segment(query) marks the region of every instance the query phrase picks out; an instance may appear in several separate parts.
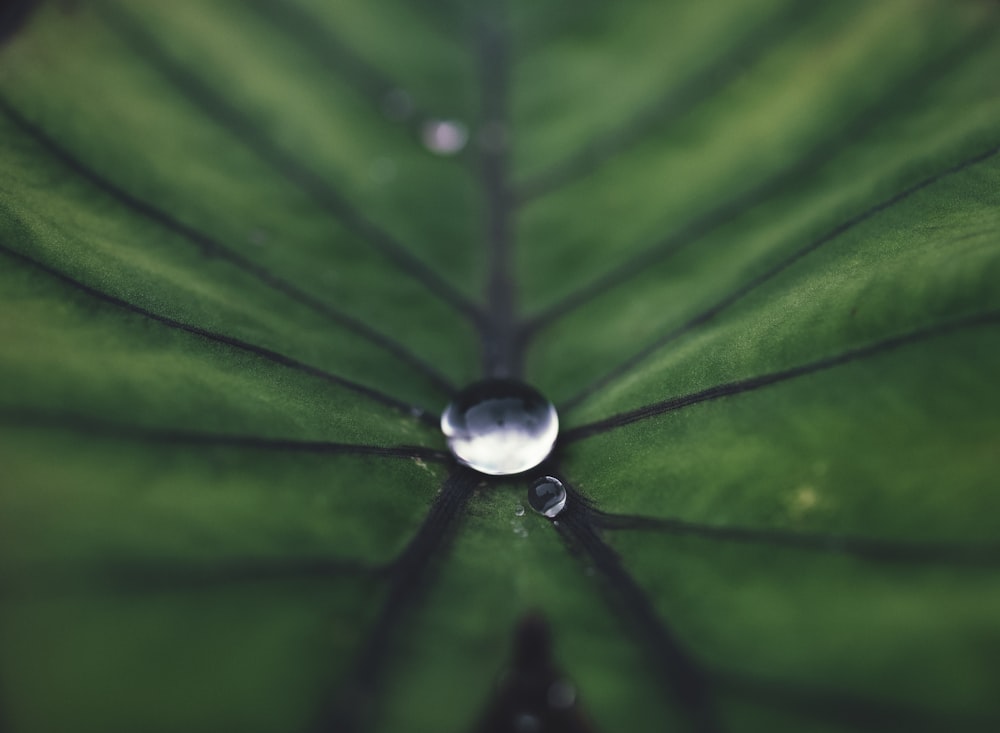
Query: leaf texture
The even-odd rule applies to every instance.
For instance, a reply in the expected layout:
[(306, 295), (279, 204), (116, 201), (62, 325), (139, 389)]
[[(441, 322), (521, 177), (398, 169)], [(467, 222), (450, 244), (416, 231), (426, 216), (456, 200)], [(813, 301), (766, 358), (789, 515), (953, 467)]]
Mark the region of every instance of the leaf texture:
[[(1000, 470), (1000, 13), (986, 0), (816, 4), (763, 0), (694, 4), (496, 0), (426, 3), (289, 0), (152, 3), (96, 1), (0, 11), (0, 635), (0, 728), (13, 731), (485, 731), (489, 709), (512, 731), (721, 731), (975, 730), (1000, 726), (1000, 501), (995, 478)], [(544, 470), (566, 482), (570, 501), (556, 521), (517, 511), (535, 474), (495, 480), (455, 464), (437, 427), (437, 415), (460, 387), (489, 375), (521, 377), (557, 404), (564, 433)], [(575, 686), (568, 712), (502, 702), (499, 690), (528, 684), (509, 651), (527, 613), (545, 618), (554, 643), (551, 664)], [(443, 120), (460, 138), (453, 151), (428, 149), (428, 131)]]

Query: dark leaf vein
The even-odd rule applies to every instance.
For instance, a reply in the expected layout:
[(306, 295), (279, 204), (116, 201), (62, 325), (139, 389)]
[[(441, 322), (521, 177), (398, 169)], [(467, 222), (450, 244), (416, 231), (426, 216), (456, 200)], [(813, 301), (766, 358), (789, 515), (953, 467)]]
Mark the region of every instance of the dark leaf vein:
[[(978, 36), (938, 57), (932, 58), (847, 123), (838, 127), (839, 132), (836, 138), (819, 142), (799, 159), (751, 188), (728, 199), (687, 223), (660, 241), (641, 251), (618, 267), (568, 295), (526, 322), (524, 338), (529, 339), (554, 322), (610, 290), (626, 283), (680, 250), (764, 203), (837, 157), (843, 147), (861, 140), (872, 127), (885, 121), (887, 113), (900, 114), (926, 95), (928, 86), (968, 56), (970, 48), (992, 40), (985, 30)], [(841, 225), (845, 231), (915, 192), (908, 189), (890, 200), (856, 216)], [(994, 148), (911, 188), (917, 190), (994, 154)]]
[(478, 481), (477, 475), (465, 468), (457, 468), (445, 482), (415, 536), (388, 569), (389, 589), (374, 621), (362, 641), (358, 652), (340, 689), (317, 719), (314, 730), (324, 733), (352, 733), (364, 728), (374, 711), (373, 707), (385, 666), (395, 649), (399, 628), (412, 612), (426, 590), (436, 563), (442, 560), (450, 545), (463, 509)]
[(402, 445), (392, 446), (281, 438), (263, 436), (215, 433), (119, 424), (67, 413), (46, 413), (31, 409), (0, 408), (0, 423), (23, 427), (64, 430), (84, 433), (89, 436), (121, 440), (149, 442), (157, 444), (211, 448), (216, 447), (279, 452), (331, 455), (352, 455), (422, 460), (437, 463), (451, 462), (450, 455), (442, 451), (421, 446)]
[(266, 285), (313, 310), (392, 355), (424, 376), (440, 391), (450, 395), (455, 387), (435, 368), (411, 352), (401, 343), (359, 320), (336, 309), (221, 243), (207, 234), (178, 220), (171, 214), (128, 192), (90, 168), (57, 143), (45, 132), (25, 118), (4, 98), (0, 96), (0, 111), (51, 155), (65, 166), (127, 208), (193, 243), (206, 255), (220, 258), (248, 273)]
[(262, 359), (344, 388), (379, 403), (416, 417), (428, 425), (437, 426), (437, 419), (427, 411), (371, 388), (310, 365), (278, 352), (239, 339), (185, 323), (157, 313), (113, 295), (103, 292), (35, 259), (0, 244), (0, 253), (31, 266), (65, 284), (98, 300), (159, 323), (169, 328), (179, 330), (228, 347), (251, 354)]
[(753, 391), (779, 383), (892, 351), (905, 346), (966, 329), (990, 326), (1000, 323), (1000, 311), (991, 311), (940, 323), (881, 340), (874, 343), (788, 369), (761, 375), (751, 378), (718, 385), (697, 392), (668, 399), (614, 415), (604, 419), (568, 430), (563, 436), (563, 442), (570, 443), (584, 439), (640, 421), (658, 416), (700, 403)]
[(132, 49), (134, 53), (161, 74), (198, 108), (228, 131), (254, 153), (323, 207), (349, 230), (369, 243), (402, 273), (415, 279), (430, 293), (479, 326), (482, 318), (479, 308), (393, 236), (366, 216), (319, 174), (289, 154), (233, 105), (221, 97), (194, 73), (180, 65), (162, 49), (155, 38), (124, 12), (109, 6), (100, 5), (104, 19)]
[(654, 341), (576, 394), (563, 405), (563, 410), (569, 410), (597, 391), (625, 375), (662, 347), (704, 324), (763, 285), (774, 279), (803, 258), (857, 226), (949, 176), (954, 175), (996, 156), (1000, 150), (1000, 146), (995, 146), (947, 169), (926, 178), (843, 222), (735, 290), (705, 310), (696, 315), (680, 326)]
[(606, 514), (597, 512), (594, 517), (595, 524), (602, 529), (616, 531), (630, 530), (661, 533), (740, 543), (764, 544), (793, 549), (851, 555), (882, 562), (920, 563), (993, 566), (1000, 563), (1000, 544), (961, 544), (937, 542), (912, 542), (848, 535), (795, 532), (779, 529), (712, 525), (669, 518), (629, 515)]

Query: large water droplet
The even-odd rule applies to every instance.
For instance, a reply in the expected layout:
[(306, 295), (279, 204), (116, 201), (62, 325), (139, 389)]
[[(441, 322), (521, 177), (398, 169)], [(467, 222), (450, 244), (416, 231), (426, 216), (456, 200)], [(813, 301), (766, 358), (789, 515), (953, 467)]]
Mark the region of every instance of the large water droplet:
[(492, 475), (506, 475), (524, 472), (539, 465), (551, 452), (558, 434), (558, 416), (553, 405), (536, 390), (518, 381), (501, 379), (491, 379), (475, 383), (461, 392), (444, 411), (441, 418), (441, 428), (452, 452), (459, 461), (480, 472)]
[(468, 139), (468, 128), (462, 123), (455, 120), (439, 120), (433, 119), (425, 122), (422, 128), (421, 135), (425, 147), (432, 152), (439, 155), (454, 155), (463, 149)]
[(567, 498), (567, 493), (562, 482), (552, 476), (546, 476), (535, 481), (528, 491), (528, 501), (532, 508), (540, 514), (549, 518), (553, 518), (559, 515), (566, 506)]

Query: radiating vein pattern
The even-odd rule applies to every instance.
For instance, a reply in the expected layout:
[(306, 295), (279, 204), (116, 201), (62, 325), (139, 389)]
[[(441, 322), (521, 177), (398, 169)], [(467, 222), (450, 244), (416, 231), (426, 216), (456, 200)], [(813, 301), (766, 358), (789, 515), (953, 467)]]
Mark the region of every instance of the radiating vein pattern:
[(955, 165), (937, 174), (930, 176), (841, 223), (741, 286), (711, 306), (640, 350), (606, 374), (596, 380), (566, 402), (561, 408), (567, 412), (592, 394), (632, 371), (658, 350), (678, 338), (706, 323), (760, 287), (770, 282), (805, 257), (872, 218), (899, 204), (945, 178), (959, 173), (971, 167), (992, 159), (1000, 152), (1000, 147), (994, 146)]
[(136, 55), (169, 79), (184, 96), (258, 155), (282, 175), (299, 187), (346, 227), (384, 255), (400, 272), (416, 279), (431, 293), (477, 324), (481, 318), (479, 309), (392, 235), (363, 214), (324, 178), (289, 154), (240, 111), (203, 82), (191, 71), (180, 65), (161, 48), (154, 37), (125, 12), (115, 7), (102, 5), (102, 15), (133, 49)]
[(27, 264), (82, 293), (128, 312), (159, 323), (169, 328), (179, 330), (212, 342), (224, 345), (236, 350), (252, 354), (260, 358), (344, 388), (384, 405), (416, 417), (431, 425), (436, 425), (436, 420), (428, 411), (401, 401), (367, 386), (348, 380), (275, 351), (242, 340), (170, 318), (102, 291), (73, 278), (58, 270), (0, 243), (0, 253), (13, 260)]
[(478, 480), (477, 475), (467, 469), (457, 468), (445, 483), (416, 534), (389, 569), (389, 590), (375, 619), (364, 638), (346, 679), (330, 704), (318, 718), (314, 730), (326, 733), (349, 733), (367, 728), (376, 708), (375, 699), (385, 666), (389, 661), (402, 625), (409, 616), (429, 582), (434, 563), (440, 560), (449, 547), (462, 511)]
[(704, 402), (728, 397), (768, 387), (775, 384), (872, 357), (912, 344), (966, 329), (992, 327), (1000, 324), (1000, 312), (993, 311), (974, 315), (926, 327), (788, 369), (761, 375), (753, 378), (718, 385), (693, 393), (676, 397), (648, 405), (568, 430), (563, 435), (564, 442), (572, 442)]
[(505, 2), (497, 2), (497, 9), (483, 18), (477, 31), (477, 46), (481, 83), (483, 128), (491, 133), (484, 141), (480, 164), (480, 178), (486, 205), (486, 238), (489, 264), (486, 300), (488, 307), (488, 321), (483, 333), (484, 372), (491, 377), (518, 377), (522, 370), (521, 345), (517, 325), (515, 284), (512, 271), (513, 246), (512, 195), (508, 181), (508, 150), (510, 134), (507, 106), (510, 45), (507, 38), (506, 18), (500, 10)]
[[(898, 114), (899, 108), (917, 99), (931, 81), (965, 59), (965, 46), (950, 50), (944, 57), (932, 59), (896, 85), (869, 107), (856, 114), (852, 120), (838, 128), (833, 138), (820, 141), (797, 160), (743, 191), (714, 205), (706, 212), (692, 219), (658, 242), (640, 251), (630, 259), (527, 320), (525, 338), (531, 337), (554, 322), (612, 289), (621, 287), (637, 277), (650, 267), (668, 258), (726, 224), (735, 220), (780, 194), (836, 159), (843, 150), (861, 139), (889, 113)], [(939, 175), (947, 175), (979, 161), (981, 156), (977, 156)], [(868, 218), (863, 212), (847, 222), (846, 229)], [(988, 42), (991, 35), (984, 33), (979, 39), (973, 39), (973, 46)], [(930, 184), (932, 180), (914, 185), (915, 190)], [(993, 150), (982, 155), (982, 159), (997, 152)], [(904, 192), (898, 196), (904, 198), (914, 191)]]
[[(363, 58), (356, 50), (321, 26), (314, 14), (293, 2), (274, 2), (270, 0), (249, 0), (246, 4), (247, 8), (260, 15), (282, 32), (296, 39), (297, 43), (309, 48), (321, 64), (332, 73), (340, 76), (384, 113), (386, 100), (392, 94), (405, 93), (403, 86)], [(391, 117), (404, 117), (399, 121), (406, 124), (412, 137), (416, 138), (420, 132), (422, 121), (430, 117), (417, 100), (407, 95), (405, 104), (408, 108), (396, 111), (389, 109)]]
[(782, 548), (850, 555), (887, 563), (905, 563), (971, 565), (995, 566), (1000, 563), (1000, 543), (988, 544), (935, 543), (891, 540), (845, 534), (796, 532), (780, 529), (717, 525), (660, 517), (608, 514), (595, 512), (594, 524), (603, 530), (622, 531), (655, 532), (679, 536), (690, 536), (727, 542), (771, 545)]
[(253, 435), (226, 434), (146, 427), (142, 426), (117, 424), (73, 414), (46, 413), (35, 410), (3, 407), (0, 411), (0, 423), (14, 426), (66, 430), (85, 434), (91, 437), (102, 437), (115, 440), (147, 442), (167, 446), (183, 446), (207, 448), (231, 448), (240, 450), (329, 455), (358, 455), (405, 459), (416, 459), (441, 463), (450, 461), (450, 455), (443, 451), (419, 446), (386, 446), (317, 440), (288, 439)]
[(590, 562), (606, 583), (613, 603), (623, 616), (637, 643), (644, 644), (664, 676), (670, 694), (686, 712), (693, 730), (703, 733), (720, 732), (722, 728), (714, 707), (713, 695), (707, 673), (685, 647), (676, 634), (656, 612), (650, 600), (624, 567), (619, 557), (603, 540), (598, 533), (593, 511), (574, 488), (566, 484), (573, 497), (555, 523), (571, 547), (581, 554), (586, 561)]
[(706, 66), (685, 79), (621, 125), (591, 141), (567, 159), (516, 185), (516, 200), (522, 205), (595, 172), (601, 165), (650, 134), (651, 130), (661, 128), (680, 118), (694, 106), (718, 93), (739, 76), (773, 45), (798, 27), (804, 14), (802, 6), (792, 2), (773, 17), (765, 18), (731, 49), (719, 56), (712, 58)]
[[(82, 19), (98, 41), (65, 44), (83, 74), (70, 74), (53, 31), (32, 48), (32, 25), (0, 49), (0, 124), (16, 133), (0, 144), (18, 162), (12, 175), (0, 165), (0, 257), (12, 307), (0, 327), (15, 345), (0, 362), (0, 585), (0, 696), (27, 729), (144, 730), (154, 724), (170, 730), (312, 730), (318, 732), (441, 731), (442, 691), (486, 703), (494, 695), (464, 675), (499, 660), (486, 637), (499, 615), (545, 608), (581, 693), (580, 725), (601, 730), (663, 731), (667, 712), (693, 732), (802, 730), (813, 720), (858, 730), (997, 729), (995, 636), (1000, 590), (989, 574), (1000, 562), (989, 477), (996, 474), (993, 364), (1000, 311), (987, 286), (999, 276), (995, 208), (997, 12), (974, 0), (927, 0), (916, 14), (905, 0), (821, 8), (780, 0), (710, 8), (490, 0), (475, 6), (346, 3), (254, 1), (156, 11), (104, 1)], [(539, 470), (580, 480), (556, 517), (525, 512), (524, 491), (537, 475), (485, 480), (441, 450), (436, 405), (411, 405), (412, 380), (445, 396), (477, 372), (564, 389), (563, 412), (600, 395)], [(409, 81), (443, 99), (468, 65), (479, 89), (466, 179), (450, 180), (416, 144), (430, 101), (395, 117), (382, 105)], [(408, 19), (437, 20), (460, 15), (465, 56), (441, 54)], [(427, 313), (455, 318), (479, 339), (480, 369), (441, 345), (452, 336)], [(553, 707), (548, 653), (497, 686), (528, 686)], [(610, 699), (608, 677), (627, 675), (660, 706)], [(89, 72), (89, 92), (126, 81), (107, 108), (72, 88)], [(252, 231), (292, 223), (270, 250), (252, 250)], [(658, 50), (691, 47), (698, 56), (674, 73)], [(556, 29), (548, 47), (531, 50), (532, 19)], [(39, 10), (41, 28), (73, 28), (53, 5)], [(503, 718), (527, 733), (538, 720), (503, 707)], [(373, 160), (400, 177), (395, 190), (372, 176)], [(227, 191), (218, 223), (204, 197)], [(240, 218), (276, 200), (268, 216)], [(943, 463), (932, 481), (919, 471)]]
[(332, 322), (364, 338), (424, 375), (439, 390), (448, 395), (454, 391), (454, 386), (434, 367), (408, 350), (404, 345), (357, 319), (342, 312), (203, 232), (180, 221), (171, 214), (121, 188), (76, 158), (39, 128), (28, 121), (0, 95), (0, 111), (19, 128), (30, 136), (55, 159), (127, 208), (188, 240), (208, 256), (223, 259), (255, 277), (261, 282), (303, 304), (326, 317)]

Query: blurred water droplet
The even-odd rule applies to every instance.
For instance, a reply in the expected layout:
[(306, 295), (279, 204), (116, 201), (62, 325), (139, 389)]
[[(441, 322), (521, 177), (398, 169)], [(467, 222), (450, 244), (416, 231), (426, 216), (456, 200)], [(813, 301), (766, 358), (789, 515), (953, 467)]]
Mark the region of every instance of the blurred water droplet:
[(528, 492), (528, 501), (532, 508), (537, 512), (549, 518), (553, 518), (559, 515), (566, 506), (567, 498), (567, 493), (562, 482), (552, 476), (544, 476), (533, 483)]
[(482, 473), (493, 475), (506, 475), (524, 472), (540, 464), (550, 454), (558, 435), (558, 416), (554, 407), (545, 397), (529, 386), (513, 380), (489, 379), (474, 384), (462, 391), (445, 409), (441, 418), (441, 427), (451, 451), (460, 462)]
[(267, 231), (263, 229), (258, 228), (251, 231), (248, 238), (251, 244), (258, 246), (262, 246), (266, 244), (270, 238), (270, 237)]
[(525, 508), (522, 505), (518, 504), (515, 508), (515, 515), (519, 517), (524, 516), (525, 512)]
[(383, 185), (388, 183), (395, 179), (397, 171), (396, 164), (391, 158), (385, 157), (375, 158), (369, 166), (369, 177), (372, 182), (379, 185)]
[(547, 702), (550, 708), (561, 710), (565, 710), (571, 708), (575, 702), (576, 698), (576, 691), (574, 686), (566, 680), (556, 680), (549, 688), (547, 694)]
[(399, 88), (394, 88), (385, 93), (382, 99), (381, 107), (383, 113), (388, 119), (396, 121), (402, 121), (407, 119), (414, 113), (414, 103), (412, 97), (406, 90)]
[(453, 120), (437, 120), (433, 119), (425, 122), (422, 128), (421, 138), (426, 148), (437, 155), (454, 155), (463, 149), (468, 139), (468, 129), (463, 123)]

